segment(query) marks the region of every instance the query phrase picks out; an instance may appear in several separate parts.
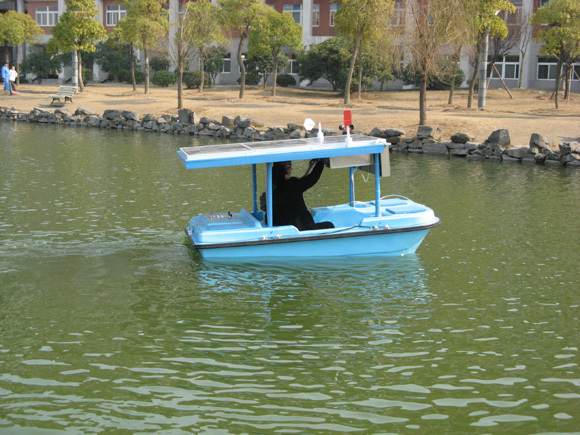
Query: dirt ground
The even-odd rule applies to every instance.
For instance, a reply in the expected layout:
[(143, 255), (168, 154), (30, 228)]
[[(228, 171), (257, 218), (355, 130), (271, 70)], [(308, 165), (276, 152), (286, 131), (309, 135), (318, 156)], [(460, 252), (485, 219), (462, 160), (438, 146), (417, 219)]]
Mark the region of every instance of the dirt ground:
[[(302, 124), (307, 117), (323, 123), (323, 127), (337, 129), (342, 120), (344, 109), (351, 109), (355, 129), (369, 133), (374, 127), (403, 129), (410, 137), (416, 133), (419, 119), (417, 91), (396, 91), (364, 93), (362, 100), (353, 95), (352, 104), (346, 107), (341, 96), (333, 92), (298, 89), (278, 88), (276, 99), (272, 97), (270, 88), (247, 87), (243, 100), (238, 99), (239, 86), (215, 86), (200, 93), (196, 90), (184, 90), (184, 107), (195, 111), (198, 116), (206, 116), (220, 120), (223, 115), (248, 117), (266, 126), (284, 126), (290, 122)], [(427, 125), (441, 128), (445, 141), (453, 134), (461, 131), (471, 133), (477, 142), (484, 141), (495, 129), (508, 128), (514, 146), (528, 145), (531, 133), (539, 133), (550, 139), (554, 143), (580, 141), (580, 95), (573, 93), (569, 102), (561, 101), (559, 110), (554, 108), (554, 101), (550, 99), (551, 91), (531, 90), (512, 90), (513, 100), (504, 89), (488, 90), (486, 109), (467, 109), (467, 90), (457, 90), (452, 105), (447, 104), (448, 91), (429, 91), (427, 98), (428, 110)], [(73, 103), (67, 103), (66, 108), (72, 113), (79, 106), (94, 110), (99, 115), (107, 109), (133, 110), (142, 115), (147, 113), (158, 114), (177, 114), (177, 87), (162, 88), (151, 86), (149, 95), (145, 95), (141, 85), (135, 93), (129, 84), (88, 84), (83, 92), (76, 95)], [(54, 85), (21, 84), (17, 90), (17, 95), (11, 96), (3, 92), (0, 96), (0, 107), (14, 107), (23, 112), (29, 112), (35, 108), (54, 109), (48, 96), (56, 92), (58, 87)], [(477, 95), (473, 104), (477, 108)]]

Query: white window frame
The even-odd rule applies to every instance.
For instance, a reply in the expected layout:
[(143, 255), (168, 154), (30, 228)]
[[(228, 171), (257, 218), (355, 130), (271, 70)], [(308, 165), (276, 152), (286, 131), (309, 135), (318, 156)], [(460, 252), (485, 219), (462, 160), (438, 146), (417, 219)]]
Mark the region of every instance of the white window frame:
[(230, 74), (231, 72), (231, 63), (232, 59), (231, 57), (231, 53), (227, 53), (223, 59), (223, 64), (222, 73), (226, 73)]
[(320, 23), (320, 4), (313, 4), (312, 7), (312, 27), (319, 27)]
[(289, 55), (289, 63), (288, 67), (283, 70), (282, 73), (296, 75), (298, 75), (298, 71), (296, 70), (297, 62), (293, 55)]
[(507, 15), (505, 21), (508, 26), (520, 26), (522, 23), (523, 10), (521, 6), (516, 6), (516, 9), (514, 13), (509, 13), (505, 15)]
[(329, 24), (330, 27), (335, 27), (335, 16), (340, 7), (340, 5), (335, 3), (331, 3), (330, 5)]
[[(555, 81), (557, 74), (557, 68), (558, 64), (556, 58), (553, 62), (541, 61), (538, 59), (536, 79), (544, 81)], [(548, 73), (546, 78), (540, 77), (540, 67), (548, 68)]]
[[(495, 63), (495, 66), (500, 73), (502, 78), (505, 80), (519, 80), (520, 72), (520, 63), (519, 56), (515, 55), (511, 56), (503, 56), (500, 60)], [(513, 67), (514, 77), (506, 77), (506, 67)], [(493, 68), (491, 78), (494, 79), (499, 79), (497, 72)], [(509, 57), (518, 57), (518, 61), (507, 61), (506, 58)]]
[(283, 12), (287, 12), (291, 14), (293, 17), (296, 23), (301, 24), (302, 24), (302, 4), (287, 4), (283, 5)]
[(35, 20), (39, 26), (44, 27), (52, 27), (56, 25), (58, 21), (59, 16), (58, 11), (58, 6), (36, 6), (35, 13)]
[(126, 17), (127, 13), (126, 9), (124, 5), (106, 5), (106, 26), (116, 26), (119, 20)]
[(397, 27), (406, 25), (405, 24), (405, 4), (402, 2), (398, 1), (394, 3), (394, 11), (391, 20), (392, 25)]
[[(580, 63), (574, 63), (576, 64), (572, 64), (572, 81), (580, 81)], [(575, 71), (578, 75), (577, 77), (575, 73)]]

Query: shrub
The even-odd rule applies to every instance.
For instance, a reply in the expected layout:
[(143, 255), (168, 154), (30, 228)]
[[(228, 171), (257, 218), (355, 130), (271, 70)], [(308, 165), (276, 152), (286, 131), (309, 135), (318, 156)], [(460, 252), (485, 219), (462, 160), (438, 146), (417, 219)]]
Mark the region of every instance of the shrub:
[[(185, 84), (187, 89), (195, 89), (199, 87), (201, 80), (201, 71), (192, 71), (190, 72), (183, 72), (183, 81)], [(210, 75), (206, 73), (204, 76), (204, 88), (208, 88), (211, 87), (211, 80)]]
[[(118, 75), (118, 78), (120, 82), (132, 83), (131, 72), (130, 70), (121, 70)], [(139, 70), (135, 70), (135, 78), (137, 83), (140, 84), (144, 83), (145, 79), (145, 73)]]
[[(372, 90), (374, 87), (374, 79), (369, 77), (363, 77), (362, 84), (362, 89), (361, 87), (362, 92), (366, 92), (368, 90)], [(350, 85), (351, 92), (358, 92), (358, 81), (359, 83), (358, 77), (353, 77), (351, 83), (351, 87)]]
[[(133, 56), (127, 44), (115, 44), (113, 47), (107, 44), (101, 43), (97, 45), (97, 49), (94, 56), (96, 62), (101, 68), (103, 70), (109, 73), (109, 79), (115, 81), (119, 81), (118, 75), (121, 70), (127, 70), (131, 68), (131, 56)], [(70, 54), (67, 55), (70, 59)]]
[(224, 59), (226, 56), (226, 51), (223, 47), (219, 46), (212, 46), (207, 49), (206, 54), (206, 59), (204, 68), (206, 73), (209, 73), (212, 83), (216, 84), (215, 83), (217, 75), (223, 71), (224, 63)]
[(57, 74), (61, 66), (58, 56), (46, 52), (45, 46), (37, 47), (32, 48), (28, 56), (20, 65), (20, 70), (21, 74), (26, 74), (31, 73), (35, 75), (39, 83), (42, 83), (42, 78), (48, 78), (53, 75)]
[(293, 86), (297, 83), (295, 79), (292, 75), (288, 74), (281, 74), (277, 76), (277, 78), (276, 82), (278, 86), (284, 87)]
[[(247, 72), (246, 75), (245, 80), (245, 84), (251, 86), (255, 86), (259, 84), (261, 80), (261, 77), (259, 73), (255, 72)], [(241, 85), (241, 77), (237, 79), (237, 83)]]
[(82, 68), (82, 73), (83, 83), (87, 83), (93, 81), (94, 78), (92, 69), (84, 68)]
[(159, 71), (168, 70), (170, 65), (169, 60), (163, 58), (155, 57), (151, 59), (149, 64), (151, 69), (155, 72)]
[[(427, 83), (427, 90), (446, 90), (450, 89), (453, 78), (455, 75), (455, 87), (458, 88), (464, 80), (465, 78), (464, 72), (460, 69), (457, 63), (444, 58), (439, 58), (437, 61), (436, 66), (429, 75)], [(418, 70), (416, 63), (409, 63), (402, 71), (400, 77), (406, 85), (411, 85), (420, 86), (421, 74)]]
[(300, 80), (308, 80), (311, 84), (322, 78), (326, 79), (332, 86), (333, 90), (343, 90), (345, 85), (351, 56), (351, 45), (349, 39), (342, 37), (332, 37), (306, 51), (299, 53), (297, 57), (300, 76)]
[(163, 87), (167, 87), (176, 83), (176, 77), (174, 73), (170, 71), (165, 70), (161, 70), (155, 72), (152, 79), (152, 84)]

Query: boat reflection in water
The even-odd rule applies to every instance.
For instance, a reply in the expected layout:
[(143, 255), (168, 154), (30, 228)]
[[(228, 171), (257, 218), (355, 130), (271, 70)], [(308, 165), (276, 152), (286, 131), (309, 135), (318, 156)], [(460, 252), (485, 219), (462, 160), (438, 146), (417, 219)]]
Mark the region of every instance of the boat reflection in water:
[(298, 315), (306, 322), (323, 323), (325, 318), (333, 323), (338, 321), (331, 316), (344, 316), (348, 310), (348, 318), (359, 320), (371, 318), (376, 315), (384, 319), (391, 316), (397, 317), (428, 310), (429, 301), (435, 296), (429, 291), (427, 275), (417, 255), (413, 254), (404, 257), (376, 258), (297, 259), (292, 261), (266, 260), (259, 263), (235, 262), (212, 262), (196, 261), (192, 262), (195, 286), (199, 292), (198, 296), (211, 299), (217, 296), (228, 301), (226, 308), (230, 314), (234, 311), (260, 313), (270, 318), (273, 312), (277, 312), (288, 321), (292, 317), (291, 313)]

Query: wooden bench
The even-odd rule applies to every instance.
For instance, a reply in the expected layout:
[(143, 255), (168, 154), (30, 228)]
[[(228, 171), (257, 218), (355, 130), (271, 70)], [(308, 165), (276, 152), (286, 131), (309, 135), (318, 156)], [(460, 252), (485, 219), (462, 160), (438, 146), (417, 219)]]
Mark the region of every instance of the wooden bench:
[(69, 100), (72, 104), (72, 99), (73, 95), (77, 92), (77, 86), (60, 86), (58, 92), (54, 94), (47, 96), (52, 99), (51, 105), (58, 101), (60, 103), (65, 103)]

